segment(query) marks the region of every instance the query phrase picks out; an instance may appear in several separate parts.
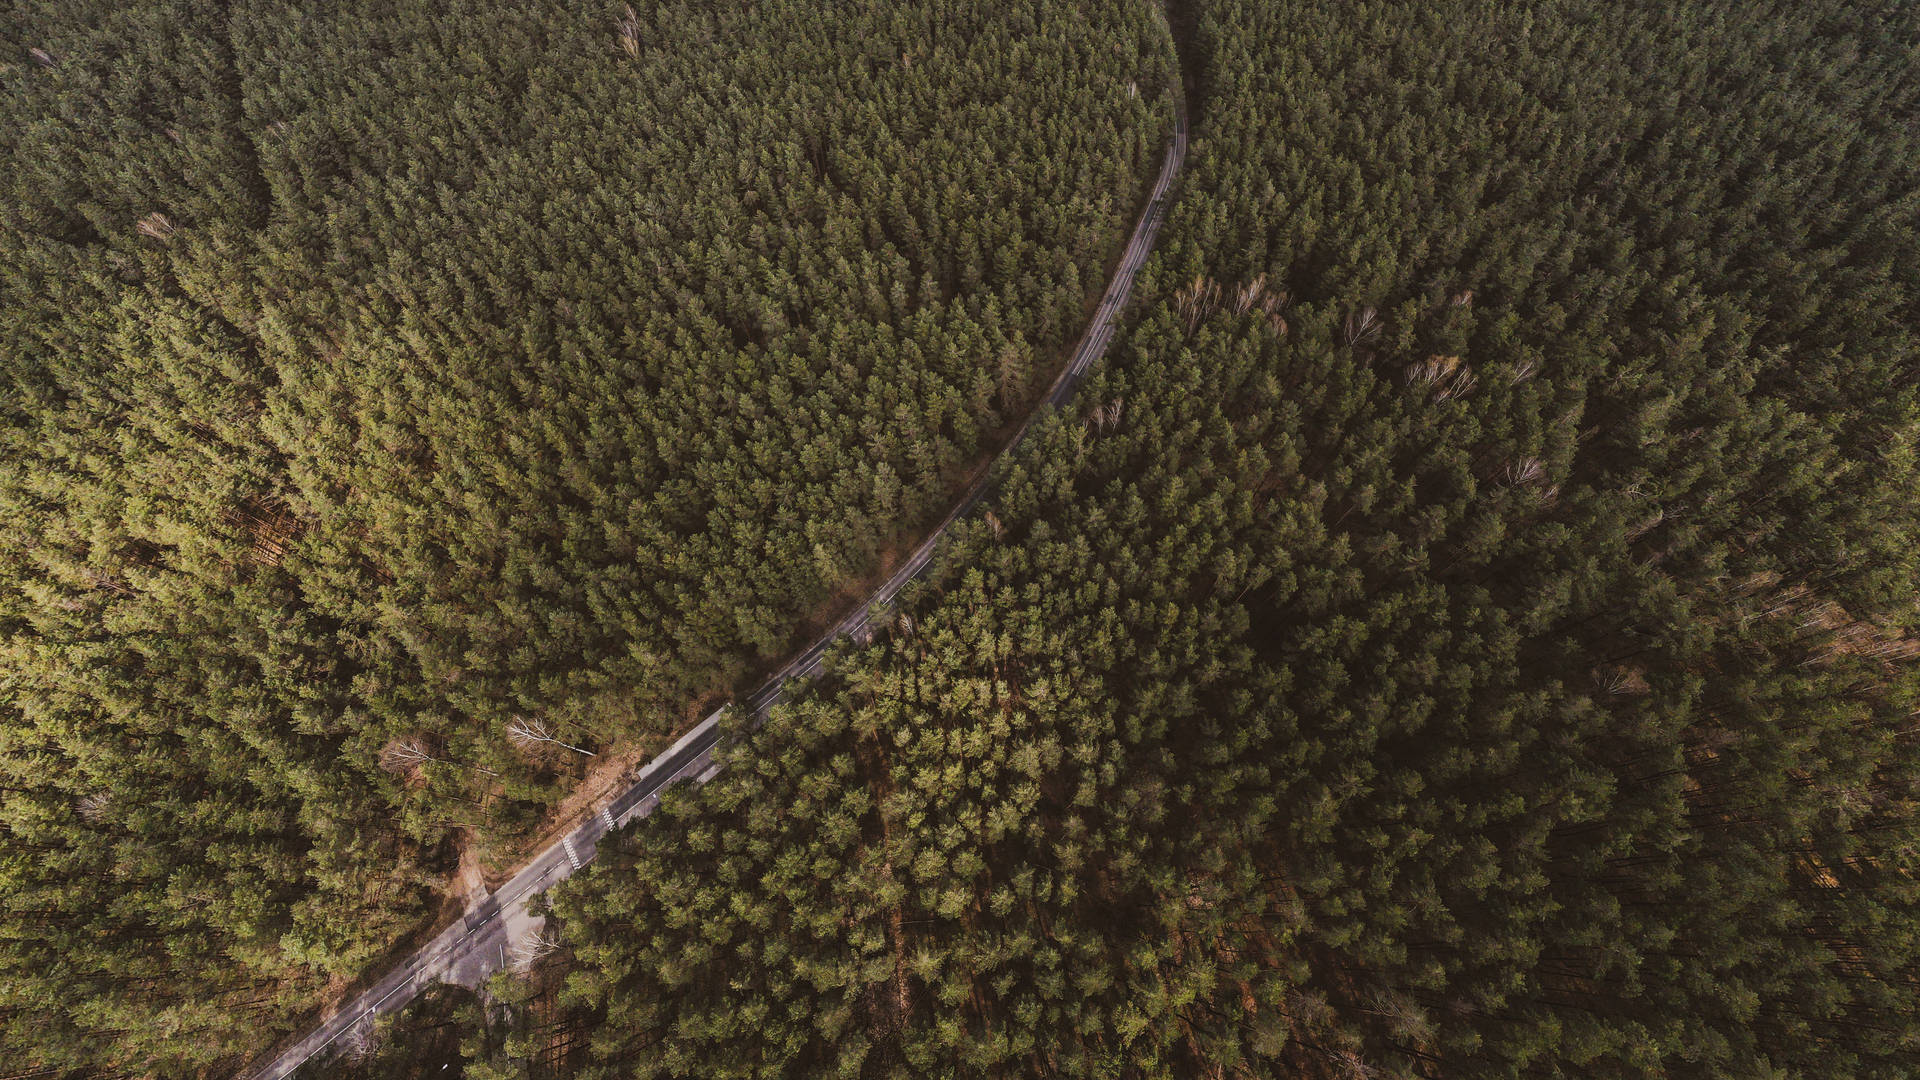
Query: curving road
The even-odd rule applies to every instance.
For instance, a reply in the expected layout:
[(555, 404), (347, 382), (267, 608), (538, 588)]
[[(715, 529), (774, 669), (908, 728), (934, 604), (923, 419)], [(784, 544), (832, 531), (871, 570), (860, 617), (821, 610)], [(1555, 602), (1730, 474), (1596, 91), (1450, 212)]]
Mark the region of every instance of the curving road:
[[(724, 705), (636, 773), (631, 784), (389, 973), (271, 1061), (247, 1074), (250, 1080), (283, 1080), (305, 1064), (349, 1043), (379, 1015), (397, 1011), (436, 981), (475, 987), (513, 961), (514, 947), (540, 930), (541, 920), (527, 911), (530, 900), (594, 859), (599, 840), (607, 833), (653, 811), (664, 788), (684, 779), (703, 783), (718, 771), (714, 756)], [(1165, 199), (1185, 160), (1188, 132), (1184, 101), (1176, 91), (1176, 125), (1150, 198), (1088, 327), (1068, 363), (1046, 395), (1044, 403), (1057, 408), (1068, 401), (1091, 365), (1101, 358), (1116, 329), (1137, 273), (1152, 250), (1162, 221)], [(743, 703), (758, 721), (787, 696), (791, 683), (818, 675), (830, 646), (845, 636), (868, 639), (889, 617), (889, 609), (899, 591), (925, 569), (953, 524), (975, 506), (986, 490), (992, 470), (986, 468), (932, 533), (870, 598), (769, 679)], [(1041, 410), (1036, 408), (1000, 452), (1003, 457), (1021, 444)]]

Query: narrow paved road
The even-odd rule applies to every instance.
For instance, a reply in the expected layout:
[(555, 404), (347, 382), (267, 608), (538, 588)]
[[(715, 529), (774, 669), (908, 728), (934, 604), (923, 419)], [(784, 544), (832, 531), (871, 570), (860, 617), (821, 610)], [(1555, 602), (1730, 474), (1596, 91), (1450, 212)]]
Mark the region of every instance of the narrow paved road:
[[(254, 1080), (282, 1080), (308, 1062), (351, 1043), (379, 1015), (397, 1011), (436, 981), (475, 987), (513, 961), (515, 944), (529, 940), (541, 924), (527, 909), (528, 901), (592, 860), (603, 835), (653, 811), (664, 788), (685, 778), (702, 783), (719, 770), (713, 759), (723, 706), (638, 772), (631, 784), (405, 961), (280, 1055), (248, 1075)], [(1166, 197), (1183, 164), (1188, 142), (1185, 104), (1176, 93), (1176, 124), (1152, 193), (1086, 332), (1043, 401), (1056, 408), (1068, 401), (1091, 365), (1101, 358), (1116, 329), (1136, 275), (1150, 253), (1162, 221)], [(890, 617), (889, 609), (900, 590), (926, 568), (951, 526), (979, 502), (993, 470), (986, 468), (934, 531), (869, 599), (773, 676), (744, 703), (758, 721), (786, 696), (791, 683), (818, 675), (829, 647), (843, 637), (867, 638)], [(1036, 408), (1002, 450), (1003, 457), (1020, 445), (1041, 410)]]

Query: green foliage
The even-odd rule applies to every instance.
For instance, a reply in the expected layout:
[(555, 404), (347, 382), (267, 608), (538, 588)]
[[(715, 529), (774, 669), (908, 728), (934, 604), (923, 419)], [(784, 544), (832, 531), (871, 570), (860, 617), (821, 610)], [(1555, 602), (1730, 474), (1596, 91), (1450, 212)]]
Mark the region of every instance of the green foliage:
[(554, 901), (577, 952), (569, 999), (597, 1025), (589, 1076), (1911, 1076), (1920, 1066), (1920, 832), (1913, 775), (1916, 367), (1920, 321), (1920, 17), (1911, 9), (1817, 4), (1351, 4), (1216, 0), (1193, 20), (1200, 111), (1192, 164), (1117, 363), (1017, 456), (983, 514), (885, 642), (843, 659), (834, 682), (736, 743), (727, 773), (630, 832)]
[(553, 995), (550, 979), (538, 968), (527, 974), (503, 973), (495, 976), (481, 993), (443, 984), (429, 989), (402, 1010), (346, 1032), (333, 1054), (297, 1075), (323, 1074), (334, 1080), (558, 1080), (568, 1075), (566, 1061), (577, 1040), (564, 1023), (551, 1020)]
[(515, 746), (508, 725), (528, 715), (586, 750), (664, 733), (688, 707), (761, 666), (919, 519), (943, 508), (964, 468), (1035, 391), (1080, 320), (1162, 146), (1169, 60), (1147, 4), (689, 4), (146, 2), (17, 4), (0, 16), (4, 226), (0, 268), (0, 727), (0, 1044), (40, 1068), (173, 1077), (225, 1070), (293, 1023), (327, 981), (356, 975), (415, 927), (453, 864), (453, 829), (493, 839), (531, 832), (584, 760), (556, 743)]
[[(1180, 14), (1200, 106), (1192, 162), (1124, 340), (1072, 409), (1046, 419), (891, 631), (757, 731), (732, 731), (727, 771), (623, 834), (552, 899), (572, 951), (561, 1001), (525, 999), (516, 1017), (405, 1018), (384, 1062), (403, 1071), (458, 1055), (473, 1076), (702, 1076), (1907, 1077), (1920, 1070), (1915, 737), (1916, 363), (1920, 305), (1920, 14), (1900, 6), (1207, 0)], [(533, 818), (563, 770), (508, 745), (504, 720), (535, 712), (600, 747), (742, 673), (940, 497), (1070, 333), (1163, 129), (1164, 58), (1145, 9), (817, 9), (376, 9), (310, 16), (274, 6), (11, 15), (8, 262), (0, 627), (6, 642), (0, 1008), (31, 1060), (105, 1071), (97, 1046), (171, 1076), (245, 1049), (323, 973), (352, 971), (422, 903), (454, 799), (492, 793), (486, 824)]]
[(500, 1043), (503, 1034), (491, 1015), (499, 1011), (465, 989), (439, 985), (425, 992), (404, 1010), (349, 1031), (340, 1041), (343, 1045), (328, 1063), (328, 1075), (339, 1080), (460, 1080), (475, 1074), (464, 1051)]

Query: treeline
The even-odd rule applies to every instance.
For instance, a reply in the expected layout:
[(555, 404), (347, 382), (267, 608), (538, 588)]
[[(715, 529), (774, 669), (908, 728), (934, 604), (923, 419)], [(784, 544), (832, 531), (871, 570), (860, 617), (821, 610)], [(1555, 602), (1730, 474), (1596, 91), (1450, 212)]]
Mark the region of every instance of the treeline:
[(0, 745), (0, 1047), (48, 1074), (186, 1076), (228, 1069), (405, 937), (433, 907), (466, 835), (471, 853), (530, 831), (587, 759), (673, 729), (693, 707), (769, 661), (931, 512), (1039, 388), (1080, 323), (1163, 147), (1172, 61), (1147, 4), (897, 4), (351, 3), (23, 3), (0, 15), (4, 234), (0, 249)]
[(1920, 11), (1846, 4), (1354, 4), (1205, 0), (1192, 22), (1200, 103), (1193, 156), (1130, 334), (1072, 408), (1043, 427), (884, 642), (843, 658), (831, 683), (734, 743), (727, 772), (632, 828), (554, 899), (575, 959), (567, 1001), (591, 1049), (581, 1080), (652, 1076), (1907, 1077), (1920, 1068), (1915, 720), (1916, 358), (1920, 356)]

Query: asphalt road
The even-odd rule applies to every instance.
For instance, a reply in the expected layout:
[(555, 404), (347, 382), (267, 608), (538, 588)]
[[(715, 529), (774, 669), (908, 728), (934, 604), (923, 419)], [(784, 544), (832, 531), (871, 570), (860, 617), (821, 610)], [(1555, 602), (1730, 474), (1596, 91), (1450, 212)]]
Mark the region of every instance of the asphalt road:
[[(530, 940), (542, 923), (527, 910), (528, 901), (594, 859), (599, 840), (607, 833), (653, 811), (664, 788), (685, 779), (702, 784), (718, 770), (713, 757), (723, 706), (636, 773), (632, 783), (410, 957), (268, 1063), (244, 1075), (251, 1080), (283, 1080), (305, 1064), (352, 1045), (377, 1016), (398, 1011), (436, 981), (474, 987), (513, 962), (515, 945)], [(1184, 102), (1176, 99), (1176, 125), (1150, 198), (1083, 337), (1043, 401), (1054, 408), (1068, 402), (1087, 370), (1106, 352), (1138, 271), (1152, 250), (1162, 221), (1166, 197), (1185, 160), (1188, 133)], [(758, 721), (787, 696), (792, 683), (816, 677), (832, 644), (846, 636), (865, 641), (890, 617), (889, 608), (902, 588), (926, 569), (953, 524), (973, 508), (985, 492), (993, 470), (986, 469), (943, 521), (873, 595), (761, 686), (744, 703)], [(1019, 445), (1042, 410), (1036, 408), (1001, 451), (1002, 458)]]

